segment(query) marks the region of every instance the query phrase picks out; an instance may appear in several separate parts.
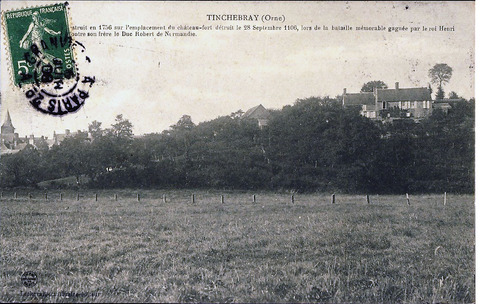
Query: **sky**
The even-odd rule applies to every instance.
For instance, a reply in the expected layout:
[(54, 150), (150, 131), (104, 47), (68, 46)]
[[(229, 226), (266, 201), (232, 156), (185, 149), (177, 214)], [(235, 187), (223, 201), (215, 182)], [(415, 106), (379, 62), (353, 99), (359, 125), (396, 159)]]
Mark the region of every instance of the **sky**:
[[(69, 1), (70, 13), (73, 25), (214, 25), (271, 25), (282, 26), (288, 24), (311, 26), (416, 26), (454, 26), (455, 32), (322, 31), (198, 31), (196, 37), (80, 37), (75, 38), (86, 46), (85, 55), (91, 57), (91, 63), (87, 63), (79, 56), (79, 68), (96, 77), (97, 83), (90, 91), (90, 97), (79, 111), (62, 117), (55, 117), (36, 112), (27, 102), (20, 91), (12, 88), (7, 60), (1, 60), (2, 122), (9, 110), (15, 129), (20, 135), (51, 136), (53, 132), (62, 133), (65, 129), (84, 130), (93, 119), (102, 122), (104, 127), (109, 127), (119, 113), (132, 122), (135, 134), (160, 132), (176, 122), (184, 114), (190, 115), (195, 123), (227, 115), (240, 109), (244, 111), (258, 104), (275, 109), (292, 104), (299, 98), (341, 95), (344, 87), (349, 92), (359, 92), (363, 84), (372, 80), (383, 80), (393, 89), (396, 81), (403, 87), (427, 87), (429, 82), (428, 70), (436, 63), (446, 63), (453, 68), (453, 76), (444, 88), (447, 93), (454, 91), (466, 98), (474, 97), (475, 52), (474, 47), (474, 16), (475, 6), (473, 2), (269, 2), (222, 3), (146, 2), (112, 2)], [(285, 22), (208, 21), (206, 14), (251, 14), (285, 16)], [(29, 2), (2, 1), (2, 10), (35, 5)], [(2, 59), (8, 56), (2, 36)]]

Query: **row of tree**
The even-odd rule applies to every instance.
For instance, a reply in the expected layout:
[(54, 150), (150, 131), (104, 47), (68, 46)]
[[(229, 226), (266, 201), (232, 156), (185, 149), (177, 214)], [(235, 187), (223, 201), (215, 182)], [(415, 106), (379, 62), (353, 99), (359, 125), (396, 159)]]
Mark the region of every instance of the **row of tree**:
[(133, 136), (131, 123), (120, 115), (110, 129), (102, 129), (99, 122), (94, 121), (89, 127), (92, 140), (84, 133), (65, 139), (60, 145), (39, 149), (29, 147), (16, 154), (3, 156), (0, 165), (0, 180), (2, 187), (35, 186), (41, 181), (74, 176), (76, 181), (85, 176), (88, 183), (75, 183), (75, 187), (93, 187), (194, 188), (205, 187), (227, 189), (262, 189), (304, 191), (322, 191), (378, 193), (429, 192), (474, 192), (474, 101), (464, 101), (453, 104), (448, 114), (436, 110), (429, 118), (417, 123), (410, 119), (397, 120), (391, 123), (383, 123), (360, 116), (358, 109), (343, 109), (338, 99), (313, 97), (297, 101), (294, 105), (272, 112), (268, 126), (260, 129), (256, 120), (241, 118), (242, 111), (195, 125), (186, 114), (177, 123), (161, 133), (150, 134), (139, 137)]

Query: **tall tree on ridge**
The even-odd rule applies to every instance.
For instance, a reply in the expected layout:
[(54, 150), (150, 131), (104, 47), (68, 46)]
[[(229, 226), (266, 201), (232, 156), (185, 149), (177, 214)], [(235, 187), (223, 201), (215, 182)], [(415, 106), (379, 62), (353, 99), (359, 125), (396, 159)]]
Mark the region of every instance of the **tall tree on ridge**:
[(436, 95), (436, 99), (443, 99), (444, 95), (443, 84), (448, 83), (451, 78), (453, 70), (452, 68), (445, 63), (438, 63), (440, 64), (435, 64), (429, 71), (429, 77), (431, 78), (431, 82), (438, 85), (438, 89)]

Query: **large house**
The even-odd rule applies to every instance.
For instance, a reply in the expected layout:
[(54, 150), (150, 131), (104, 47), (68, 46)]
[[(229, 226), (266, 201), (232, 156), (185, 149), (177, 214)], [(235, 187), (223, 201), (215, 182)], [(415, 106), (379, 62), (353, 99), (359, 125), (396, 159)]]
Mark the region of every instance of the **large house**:
[(349, 107), (356, 106), (360, 107), (360, 114), (371, 119), (411, 118), (416, 120), (427, 117), (432, 113), (433, 103), (430, 90), (426, 87), (408, 88), (400, 88), (397, 81), (394, 89), (379, 89), (375, 88), (374, 92), (348, 93), (345, 88), (342, 97), (342, 103), (344, 107)]

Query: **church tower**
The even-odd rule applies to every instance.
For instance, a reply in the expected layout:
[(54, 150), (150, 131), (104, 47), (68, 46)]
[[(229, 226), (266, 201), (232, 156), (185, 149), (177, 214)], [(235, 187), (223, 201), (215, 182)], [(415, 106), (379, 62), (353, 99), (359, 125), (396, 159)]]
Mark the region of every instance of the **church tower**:
[(14, 131), (15, 129), (13, 125), (11, 119), (10, 114), (7, 110), (7, 114), (6, 119), (2, 126), (1, 127), (1, 134), (3, 135), (10, 134), (14, 134)]

